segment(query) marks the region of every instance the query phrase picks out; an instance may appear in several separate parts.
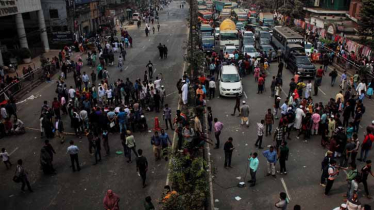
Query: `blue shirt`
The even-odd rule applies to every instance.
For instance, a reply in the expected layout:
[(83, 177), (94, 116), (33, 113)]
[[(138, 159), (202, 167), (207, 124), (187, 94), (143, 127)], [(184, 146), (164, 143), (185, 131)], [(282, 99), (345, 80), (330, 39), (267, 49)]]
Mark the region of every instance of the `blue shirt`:
[(124, 112), (119, 112), (121, 113), (117, 113), (119, 114), (117, 115), (119, 123), (125, 123), (126, 119), (126, 113)]
[(167, 133), (163, 133), (165, 134), (160, 134), (160, 136), (159, 136), (161, 140), (163, 146), (167, 146), (169, 141), (170, 144), (172, 144), (170, 139)]
[(274, 149), (272, 153), (270, 150), (267, 150), (263, 152), (264, 157), (266, 158), (268, 162), (272, 163), (276, 163), (277, 159), (277, 154), (275, 150)]
[(286, 113), (287, 115), (287, 110), (288, 106), (285, 102), (281, 107), (281, 111), (282, 109), (281, 114), (285, 115)]

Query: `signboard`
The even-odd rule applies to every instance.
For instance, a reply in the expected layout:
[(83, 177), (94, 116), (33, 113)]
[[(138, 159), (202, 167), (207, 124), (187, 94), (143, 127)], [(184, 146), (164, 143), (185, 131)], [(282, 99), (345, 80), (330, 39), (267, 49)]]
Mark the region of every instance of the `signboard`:
[(0, 0), (0, 16), (3, 16), (17, 14), (18, 12), (18, 8), (16, 2), (16, 0)]
[(52, 41), (73, 41), (73, 34), (69, 31), (61, 31), (57, 32), (52, 32)]
[(300, 44), (303, 43), (303, 39), (287, 39), (287, 43), (291, 44), (300, 43)]
[(75, 0), (75, 4), (77, 5), (91, 3), (89, 2), (94, 2), (97, 0)]

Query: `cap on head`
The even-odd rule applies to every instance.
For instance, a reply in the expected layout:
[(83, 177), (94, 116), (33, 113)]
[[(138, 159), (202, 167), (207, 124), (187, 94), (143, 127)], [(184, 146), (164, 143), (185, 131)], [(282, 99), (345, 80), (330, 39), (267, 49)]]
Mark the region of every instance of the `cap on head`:
[(242, 101), (243, 104), (246, 104), (246, 101)]

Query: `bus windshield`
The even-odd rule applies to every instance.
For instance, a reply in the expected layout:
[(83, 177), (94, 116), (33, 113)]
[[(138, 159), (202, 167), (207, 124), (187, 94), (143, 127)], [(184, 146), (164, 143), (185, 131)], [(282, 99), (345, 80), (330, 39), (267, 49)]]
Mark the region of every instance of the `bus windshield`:
[(207, 20), (212, 18), (212, 15), (210, 14), (205, 14), (207, 15), (203, 15), (203, 18)]
[(234, 40), (238, 39), (237, 34), (235, 33), (222, 33), (220, 34), (221, 40)]
[(247, 15), (238, 15), (238, 19), (245, 19), (246, 20), (247, 19)]
[(202, 41), (204, 44), (214, 45), (214, 39), (212, 38), (203, 38)]

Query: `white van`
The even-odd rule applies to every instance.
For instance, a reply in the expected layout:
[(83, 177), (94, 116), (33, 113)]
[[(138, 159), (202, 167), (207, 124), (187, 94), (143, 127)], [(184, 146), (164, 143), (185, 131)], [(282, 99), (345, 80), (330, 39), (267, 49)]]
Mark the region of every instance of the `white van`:
[(221, 96), (231, 97), (235, 97), (237, 93), (241, 96), (243, 92), (242, 82), (237, 68), (233, 65), (223, 65), (220, 72), (219, 83), (219, 92)]
[(140, 20), (140, 16), (139, 13), (133, 13), (132, 18), (133, 21), (137, 21)]

